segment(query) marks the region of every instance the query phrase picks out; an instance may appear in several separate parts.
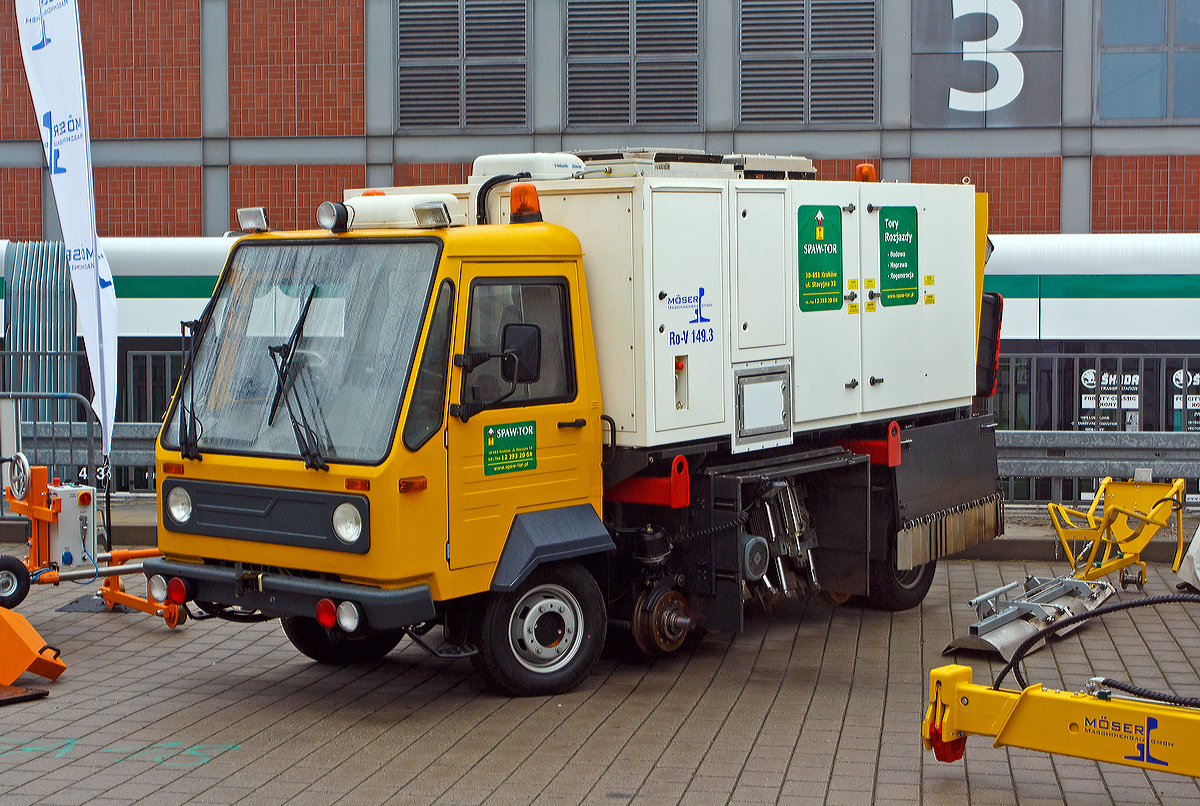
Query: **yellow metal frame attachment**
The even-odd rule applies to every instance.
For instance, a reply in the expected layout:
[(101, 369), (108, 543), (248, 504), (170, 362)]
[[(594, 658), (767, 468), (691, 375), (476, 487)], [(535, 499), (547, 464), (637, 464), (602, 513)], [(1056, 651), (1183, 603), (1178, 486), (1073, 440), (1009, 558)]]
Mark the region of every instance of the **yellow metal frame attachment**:
[(995, 747), (1009, 746), (1189, 776), (1200, 776), (1200, 710), (1140, 700), (1118, 698), (1091, 682), (1087, 691), (1072, 693), (1044, 689), (1039, 683), (1017, 692), (972, 684), (972, 668), (950, 665), (931, 670), (929, 706), (921, 729), (926, 750), (933, 749), (939, 761), (952, 761), (962, 758), (968, 735), (991, 736)]
[[(1096, 580), (1120, 569), (1122, 588), (1129, 583), (1123, 569), (1136, 564), (1139, 570), (1134, 583), (1140, 591), (1146, 579), (1147, 567), (1140, 554), (1160, 528), (1167, 527), (1172, 512), (1184, 506), (1184, 479), (1176, 479), (1171, 484), (1135, 481), (1116, 481), (1104, 478), (1087, 512), (1072, 509), (1055, 503), (1048, 504), (1048, 510), (1055, 530), (1067, 556), (1071, 558), (1076, 577), (1088, 581)], [(1177, 549), (1172, 570), (1177, 572), (1184, 553), (1182, 517), (1177, 517)], [(1069, 541), (1088, 541), (1077, 555), (1073, 550)], [(1087, 526), (1076, 525), (1072, 517), (1086, 519)], [(1097, 517), (1096, 510), (1102, 500), (1104, 506), (1101, 517)]]

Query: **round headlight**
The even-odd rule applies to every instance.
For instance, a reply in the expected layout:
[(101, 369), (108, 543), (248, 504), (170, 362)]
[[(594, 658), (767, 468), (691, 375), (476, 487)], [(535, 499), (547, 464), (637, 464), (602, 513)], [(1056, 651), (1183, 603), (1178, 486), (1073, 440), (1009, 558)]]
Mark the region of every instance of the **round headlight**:
[(167, 509), (172, 519), (178, 523), (183, 524), (191, 519), (193, 507), (190, 496), (184, 488), (178, 486), (171, 489), (167, 496)]
[(347, 501), (337, 506), (333, 514), (333, 528), (338, 539), (347, 544), (353, 544), (360, 537), (362, 530), (362, 520), (357, 507)]

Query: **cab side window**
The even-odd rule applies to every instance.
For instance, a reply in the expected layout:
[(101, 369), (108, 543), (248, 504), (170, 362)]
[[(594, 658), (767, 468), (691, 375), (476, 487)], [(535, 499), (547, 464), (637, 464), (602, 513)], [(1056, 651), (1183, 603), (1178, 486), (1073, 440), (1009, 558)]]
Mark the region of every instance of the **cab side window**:
[[(500, 353), (503, 326), (512, 323), (534, 324), (540, 328), (542, 348), (539, 379), (532, 384), (518, 384), (516, 392), (497, 407), (506, 407), (570, 401), (576, 393), (569, 307), (569, 292), (565, 280), (528, 279), (477, 281), (472, 285), (466, 351)], [(501, 397), (511, 386), (500, 377), (500, 361), (493, 359), (464, 375), (463, 400), (491, 401)]]
[(414, 382), (412, 398), (403, 433), (404, 444), (410, 450), (416, 450), (441, 428), (443, 418), (451, 341), (454, 304), (454, 285), (448, 281), (443, 281), (434, 308), (423, 357)]

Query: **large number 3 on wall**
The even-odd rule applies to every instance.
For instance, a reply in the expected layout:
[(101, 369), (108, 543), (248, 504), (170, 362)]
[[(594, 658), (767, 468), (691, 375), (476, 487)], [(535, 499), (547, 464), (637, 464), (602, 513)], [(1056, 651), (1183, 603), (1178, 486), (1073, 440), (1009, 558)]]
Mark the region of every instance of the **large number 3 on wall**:
[(1022, 89), (1024, 80), (1023, 66), (1017, 56), (1007, 50), (1016, 42), (1023, 30), (1023, 15), (1014, 0), (953, 0), (953, 15), (954, 19), (971, 14), (987, 14), (996, 19), (997, 27), (993, 35), (985, 40), (963, 41), (963, 62), (983, 61), (992, 65), (997, 71), (997, 82), (984, 92), (968, 92), (949, 88), (949, 108), (969, 112), (983, 112), (998, 109), (1014, 101)]

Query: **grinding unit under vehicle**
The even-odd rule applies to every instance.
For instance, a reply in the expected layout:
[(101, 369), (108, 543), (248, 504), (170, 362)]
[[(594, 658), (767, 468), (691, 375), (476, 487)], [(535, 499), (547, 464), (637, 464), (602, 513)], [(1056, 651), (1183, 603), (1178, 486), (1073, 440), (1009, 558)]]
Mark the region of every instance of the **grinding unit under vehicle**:
[[(380, 658), (407, 635), (442, 657), (470, 657), (491, 684), (514, 695), (569, 691), (590, 672), (610, 631), (623, 630), (649, 655), (674, 651), (697, 629), (739, 631), (747, 602), (764, 607), (789, 594), (840, 604), (857, 595), (888, 610), (913, 607), (927, 594), (937, 560), (1002, 532), (993, 423), (970, 415), (973, 397), (993, 390), (1000, 300), (982, 297), (988, 201), (971, 187), (814, 181), (811, 161), (801, 158), (617, 150), (607, 153), (481, 156), (465, 186), (355, 190), (318, 208), (318, 231), (270, 232), (261, 208), (238, 211), (249, 234), (237, 242), (202, 318), (186, 325), (186, 366), (157, 446), (160, 558), (143, 566), (157, 596), (201, 613), (237, 620), (279, 617), (292, 644), (317, 662), (344, 663)], [(435, 625), (444, 631), (440, 650), (421, 639)]]

